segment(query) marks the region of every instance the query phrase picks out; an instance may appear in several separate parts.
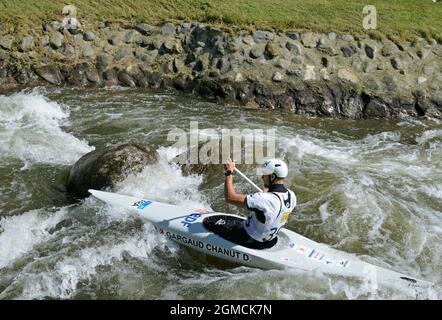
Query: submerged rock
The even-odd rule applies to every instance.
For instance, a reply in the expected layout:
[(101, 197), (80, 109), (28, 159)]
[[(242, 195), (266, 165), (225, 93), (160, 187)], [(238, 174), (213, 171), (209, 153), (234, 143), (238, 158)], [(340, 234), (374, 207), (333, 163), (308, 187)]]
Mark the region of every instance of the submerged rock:
[(114, 187), (117, 183), (122, 181), (130, 174), (135, 174), (140, 172), (147, 166), (157, 163), (159, 158), (154, 146), (148, 144), (132, 143), (128, 143), (115, 146), (106, 147), (86, 154), (77, 161), (71, 169), (67, 184), (67, 191), (77, 197), (83, 198), (89, 196), (88, 189), (95, 189), (102, 190)]

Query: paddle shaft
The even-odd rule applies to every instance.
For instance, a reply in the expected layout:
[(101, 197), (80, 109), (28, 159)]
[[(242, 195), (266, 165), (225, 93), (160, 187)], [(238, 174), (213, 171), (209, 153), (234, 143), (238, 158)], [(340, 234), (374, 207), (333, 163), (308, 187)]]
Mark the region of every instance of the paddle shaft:
[(263, 190), (261, 189), (252, 181), (246, 176), (238, 169), (235, 166), (234, 170), (243, 178), (248, 182), (259, 192), (263, 192)]

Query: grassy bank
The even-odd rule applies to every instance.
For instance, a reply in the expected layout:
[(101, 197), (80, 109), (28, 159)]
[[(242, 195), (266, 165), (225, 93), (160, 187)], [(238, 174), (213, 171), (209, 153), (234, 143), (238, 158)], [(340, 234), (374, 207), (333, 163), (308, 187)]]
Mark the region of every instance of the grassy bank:
[[(78, 17), (87, 21), (134, 22), (146, 22), (151, 23), (167, 21), (194, 21), (207, 22), (234, 27), (257, 29), (272, 29), (277, 31), (294, 30), (308, 30), (324, 32), (333, 31), (342, 33), (347, 32), (357, 34), (366, 32), (362, 27), (363, 14), (362, 9), (366, 4), (374, 5), (378, 13), (378, 31), (383, 34), (399, 36), (403, 38), (415, 35), (422, 35), (442, 40), (442, 2), (435, 3), (431, 0), (305, 0), (226, 0), (220, 1), (208, 0), (72, 0), (67, 3), (76, 5), (78, 12)], [(58, 0), (0, 0), (0, 21), (15, 24), (20, 29), (61, 18), (61, 11), (66, 2)]]

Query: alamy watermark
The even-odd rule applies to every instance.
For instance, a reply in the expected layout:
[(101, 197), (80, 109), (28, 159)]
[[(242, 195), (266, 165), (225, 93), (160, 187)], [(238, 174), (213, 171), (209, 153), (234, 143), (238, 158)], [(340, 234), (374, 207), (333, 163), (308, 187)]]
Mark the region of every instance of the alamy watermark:
[(377, 11), (375, 6), (371, 5), (364, 6), (363, 13), (365, 16), (362, 23), (364, 29), (366, 30), (373, 29), (377, 29)]
[[(168, 159), (175, 158), (175, 161), (180, 164), (223, 164), (230, 159), (239, 164), (256, 164), (261, 163), (265, 158), (275, 158), (275, 141), (276, 129), (231, 129), (227, 128), (215, 129), (199, 129), (199, 124), (196, 120), (190, 123), (189, 131), (178, 128), (170, 130), (167, 136), (167, 141), (175, 142), (167, 155)], [(179, 156), (175, 157), (172, 153), (178, 150), (183, 151)]]

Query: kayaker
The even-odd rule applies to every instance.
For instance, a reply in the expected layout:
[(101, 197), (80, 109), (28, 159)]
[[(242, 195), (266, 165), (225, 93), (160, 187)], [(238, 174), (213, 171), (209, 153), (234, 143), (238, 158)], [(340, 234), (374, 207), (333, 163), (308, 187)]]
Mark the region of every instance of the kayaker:
[(231, 161), (227, 161), (225, 165), (225, 198), (227, 202), (241, 208), (247, 208), (250, 212), (248, 218), (244, 223), (244, 227), (237, 236), (237, 243), (250, 248), (260, 249), (272, 247), (277, 241), (277, 235), (279, 231), (287, 221), (290, 214), (296, 205), (296, 197), (293, 191), (287, 189), (284, 185), (284, 178), (286, 178), (288, 173), (288, 168), (284, 161), (277, 159), (271, 159), (263, 162), (260, 169), (265, 187), (262, 192), (259, 192), (248, 195), (240, 194), (235, 191), (232, 174), (235, 168), (235, 163)]

